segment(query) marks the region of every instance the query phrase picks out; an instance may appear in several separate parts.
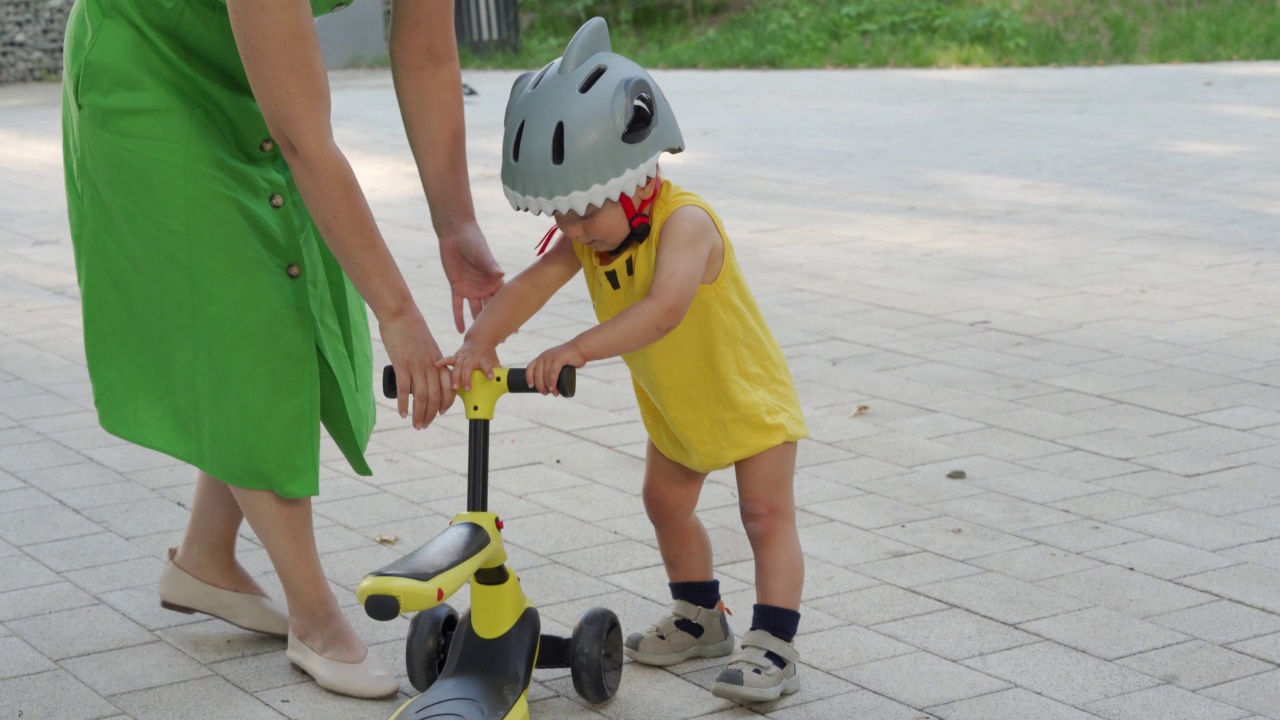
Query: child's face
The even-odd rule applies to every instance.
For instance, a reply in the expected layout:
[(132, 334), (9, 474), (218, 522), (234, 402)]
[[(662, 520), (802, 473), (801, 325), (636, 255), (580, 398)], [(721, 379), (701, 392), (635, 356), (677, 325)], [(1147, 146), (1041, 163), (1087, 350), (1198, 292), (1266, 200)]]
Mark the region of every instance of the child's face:
[(588, 206), (584, 213), (580, 215), (574, 211), (554, 214), (555, 221), (560, 230), (573, 242), (589, 247), (597, 252), (608, 253), (618, 248), (626, 239), (630, 233), (630, 228), (621, 205), (614, 201), (606, 201), (602, 207)]

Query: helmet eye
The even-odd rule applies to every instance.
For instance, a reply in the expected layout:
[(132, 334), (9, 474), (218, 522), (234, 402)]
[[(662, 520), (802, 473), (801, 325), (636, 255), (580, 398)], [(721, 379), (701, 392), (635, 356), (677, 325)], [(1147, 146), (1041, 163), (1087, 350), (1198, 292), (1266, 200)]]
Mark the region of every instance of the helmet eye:
[(621, 139), (628, 144), (634, 144), (643, 141), (648, 135), (653, 126), (655, 101), (649, 92), (642, 90), (634, 95), (629, 110), (629, 115), (626, 126)]

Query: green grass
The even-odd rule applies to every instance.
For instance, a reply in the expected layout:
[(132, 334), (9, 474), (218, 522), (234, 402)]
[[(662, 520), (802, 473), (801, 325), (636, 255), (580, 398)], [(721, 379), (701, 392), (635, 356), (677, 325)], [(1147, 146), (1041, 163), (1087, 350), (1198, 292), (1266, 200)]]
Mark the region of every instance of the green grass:
[(520, 7), (527, 23), (519, 52), (482, 55), (463, 50), (464, 67), (535, 68), (559, 56), (572, 33), (584, 19), (598, 13), (609, 20), (614, 49), (647, 67), (690, 68), (788, 68), (1078, 65), (1280, 59), (1280, 0), (696, 0), (649, 0), (606, 2), (586, 0), (524, 0)]

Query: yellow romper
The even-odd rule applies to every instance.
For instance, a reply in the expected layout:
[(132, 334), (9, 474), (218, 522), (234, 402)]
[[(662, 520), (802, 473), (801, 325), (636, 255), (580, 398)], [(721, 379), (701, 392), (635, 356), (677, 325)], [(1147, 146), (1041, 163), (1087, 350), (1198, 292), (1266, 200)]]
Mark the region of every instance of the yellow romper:
[(714, 221), (724, 243), (723, 267), (714, 283), (701, 285), (684, 319), (661, 340), (622, 356), (630, 370), (642, 419), (651, 440), (664, 456), (693, 470), (704, 473), (717, 470), (781, 444), (808, 436), (794, 385), (781, 350), (767, 326), (742, 273), (720, 219), (700, 197), (664, 180), (658, 197), (652, 206), (650, 238), (601, 263), (601, 256), (588, 247), (575, 244), (599, 322), (604, 323), (647, 296), (653, 277), (664, 222), (679, 206), (694, 205), (703, 209)]

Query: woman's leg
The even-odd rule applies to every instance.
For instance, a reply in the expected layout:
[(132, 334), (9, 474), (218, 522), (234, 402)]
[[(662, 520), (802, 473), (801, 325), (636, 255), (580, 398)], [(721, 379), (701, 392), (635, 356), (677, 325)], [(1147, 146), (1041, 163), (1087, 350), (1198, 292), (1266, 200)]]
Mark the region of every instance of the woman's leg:
[(799, 610), (804, 578), (804, 558), (797, 530), (794, 494), (794, 472), (796, 456), (796, 443), (788, 442), (738, 462), (735, 467), (738, 483), (740, 512), (745, 530), (753, 550), (758, 603), (793, 610)]
[(713, 580), (712, 551), (708, 533), (695, 513), (705, 474), (696, 472), (665, 457), (650, 440), (647, 447), (643, 499), (648, 516), (654, 527), (660, 551), (669, 580), (674, 583), (708, 581)]
[(266, 595), (262, 589), (236, 560), (235, 550), (243, 514), (232, 493), (229, 486), (200, 471), (198, 476), (187, 529), (173, 561), (177, 566), (200, 581), (229, 591)]
[(315, 542), (310, 498), (286, 499), (266, 490), (253, 490), (228, 486), (245, 517), (263, 544), (282, 583), (288, 606), (290, 629), (296, 638), (323, 657), (341, 662), (358, 663), (366, 657), (367, 649), (343, 614), (324, 575)]

